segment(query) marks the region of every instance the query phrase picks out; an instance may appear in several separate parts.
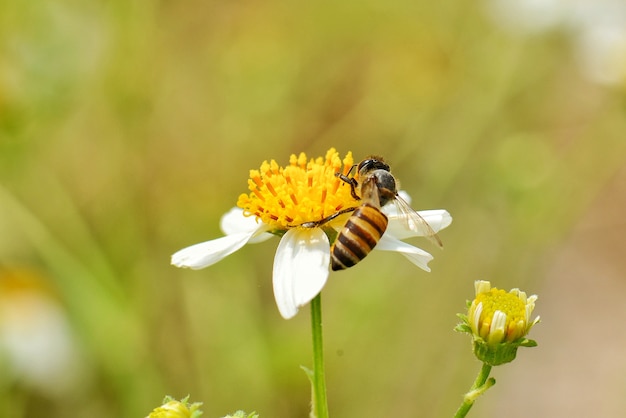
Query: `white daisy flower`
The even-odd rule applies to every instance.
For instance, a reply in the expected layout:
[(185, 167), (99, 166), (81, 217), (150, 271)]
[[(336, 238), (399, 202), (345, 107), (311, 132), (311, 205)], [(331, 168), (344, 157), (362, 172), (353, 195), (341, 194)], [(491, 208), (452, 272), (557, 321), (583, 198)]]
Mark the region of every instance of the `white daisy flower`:
[[(249, 243), (261, 242), (278, 235), (280, 239), (274, 260), (273, 273), (273, 285), (276, 302), (280, 313), (286, 320), (295, 316), (299, 308), (312, 300), (323, 288), (328, 278), (330, 261), (331, 243), (328, 236), (334, 236), (344, 225), (349, 213), (317, 226), (317, 222), (344, 209), (356, 207), (360, 204), (351, 194), (351, 189), (337, 177), (338, 172), (347, 175), (353, 164), (352, 154), (348, 153), (342, 162), (336, 150), (330, 149), (324, 158), (307, 161), (306, 154), (292, 155), (288, 166), (284, 168), (272, 161), (263, 163), (260, 171), (251, 169), (249, 183), (250, 193), (241, 195), (238, 202), (238, 208), (233, 208), (221, 218), (221, 228), (226, 235), (220, 238), (190, 246), (175, 253), (172, 257), (172, 264), (178, 267), (199, 269), (210, 266)], [(387, 205), (383, 210), (389, 218), (388, 228), (374, 249), (399, 252), (422, 269), (429, 271), (427, 264), (433, 257), (428, 253), (401, 240), (421, 234), (417, 231), (407, 230), (402, 214), (395, 210), (394, 205)], [(435, 232), (448, 226), (453, 219), (445, 209), (419, 212)]]

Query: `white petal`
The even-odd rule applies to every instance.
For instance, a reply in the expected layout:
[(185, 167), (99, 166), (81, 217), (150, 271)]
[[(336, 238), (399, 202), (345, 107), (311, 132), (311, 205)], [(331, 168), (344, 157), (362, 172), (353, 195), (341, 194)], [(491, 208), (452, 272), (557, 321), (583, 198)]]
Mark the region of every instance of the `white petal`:
[(417, 211), (420, 215), (431, 227), (436, 233), (443, 229), (449, 226), (452, 222), (452, 218), (448, 211), (441, 209), (436, 210), (431, 210)]
[(236, 251), (246, 244), (257, 231), (232, 234), (220, 238), (190, 246), (179, 251), (172, 255), (171, 264), (180, 267), (195, 269), (199, 269), (210, 266)]
[(236, 207), (234, 207), (222, 216), (220, 223), (220, 227), (226, 235), (232, 235), (240, 233), (246, 233), (254, 231), (258, 231), (258, 234), (252, 237), (249, 241), (249, 243), (258, 243), (266, 240), (272, 237), (273, 235), (261, 230), (261, 223), (256, 220), (254, 216), (247, 217), (243, 215), (243, 209)]
[(320, 292), (327, 280), (329, 273), (330, 251), (330, 243), (325, 233), (319, 228), (304, 229), (292, 228), (281, 239), (275, 256), (273, 272), (273, 282), (275, 299), (281, 314), (285, 319), (289, 319), (296, 315), (298, 308), (309, 302)]
[(502, 342), (505, 336), (505, 332), (506, 320), (507, 317), (505, 313), (499, 310), (496, 310), (493, 315), (491, 324), (489, 332), (487, 337), (487, 341), (489, 344), (493, 344)]
[(482, 293), (486, 293), (490, 291), (491, 289), (491, 285), (489, 281), (477, 280), (479, 281), (475, 281), (475, 295), (477, 296)]
[(472, 323), (474, 333), (479, 335), (480, 329), (479, 327), (480, 323), (480, 318), (482, 314), (483, 307), (483, 303), (481, 301), (477, 306), (474, 312), (473, 317), (469, 319), (474, 321)]
[(374, 248), (375, 250), (392, 251), (399, 252), (413, 263), (424, 270), (430, 272), (430, 268), (428, 266), (428, 262), (432, 260), (433, 256), (427, 252), (421, 249), (408, 244), (393, 237), (391, 235), (385, 234)]
[[(412, 229), (408, 228), (406, 220), (403, 214), (399, 214), (397, 209), (390, 209), (385, 211), (388, 215), (389, 223), (386, 233), (390, 234), (399, 239), (404, 239), (423, 235), (419, 233), (420, 228)], [(430, 226), (435, 233), (436, 233), (450, 225), (452, 221), (452, 217), (446, 210), (439, 209), (435, 210), (416, 211)], [(395, 207), (395, 205), (388, 205), (386, 206)]]

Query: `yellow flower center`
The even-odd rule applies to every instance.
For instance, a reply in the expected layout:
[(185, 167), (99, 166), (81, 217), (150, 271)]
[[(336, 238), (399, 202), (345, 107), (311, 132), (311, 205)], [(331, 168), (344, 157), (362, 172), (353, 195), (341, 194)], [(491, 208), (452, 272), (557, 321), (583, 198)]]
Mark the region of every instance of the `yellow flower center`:
[(474, 302), (474, 306), (478, 306), (482, 302), (482, 311), (478, 323), (478, 330), (476, 330), (481, 337), (486, 339), (490, 332), (496, 311), (499, 311), (505, 315), (506, 319), (500, 332), (503, 332), (503, 339), (510, 342), (526, 334), (527, 330), (526, 305), (516, 294), (499, 289), (494, 288), (486, 292), (478, 294)]
[(359, 202), (351, 196), (351, 188), (335, 175), (339, 173), (347, 174), (354, 163), (352, 155), (350, 151), (342, 161), (335, 149), (331, 148), (324, 157), (308, 160), (305, 154), (291, 155), (288, 167), (280, 167), (274, 160), (270, 162), (264, 161), (259, 170), (250, 170), (250, 178), (248, 182), (250, 194), (241, 194), (236, 205), (244, 210), (244, 216), (255, 216), (263, 222), (280, 230), (291, 228), (309, 222), (317, 222), (345, 208), (357, 206)]

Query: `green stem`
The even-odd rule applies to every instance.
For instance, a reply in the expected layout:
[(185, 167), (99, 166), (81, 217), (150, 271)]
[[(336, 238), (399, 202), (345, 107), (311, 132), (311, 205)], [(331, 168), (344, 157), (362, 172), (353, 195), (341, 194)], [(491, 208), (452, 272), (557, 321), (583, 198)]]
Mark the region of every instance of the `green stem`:
[(329, 418), (326, 391), (323, 352), (322, 327), (321, 300), (321, 292), (311, 302), (311, 312), (314, 366), (313, 364), (313, 407), (312, 416), (316, 418)]
[(454, 416), (454, 418), (461, 418), (465, 417), (473, 405), (476, 399), (486, 391), (487, 389), (495, 384), (495, 378), (488, 379), (492, 366), (485, 363), (484, 362), (478, 375), (469, 392), (465, 394), (463, 403), (461, 405)]

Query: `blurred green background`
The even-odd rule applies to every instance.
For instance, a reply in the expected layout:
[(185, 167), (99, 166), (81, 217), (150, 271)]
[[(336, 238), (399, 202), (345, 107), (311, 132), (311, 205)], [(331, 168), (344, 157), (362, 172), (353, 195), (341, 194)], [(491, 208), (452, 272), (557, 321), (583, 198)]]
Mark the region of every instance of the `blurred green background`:
[[(332, 146), (359, 159), (370, 154), (384, 155), (417, 209), (446, 208), (455, 222), (440, 234), (446, 248), (441, 252), (425, 241), (414, 241), (435, 255), (431, 273), (424, 273), (395, 253), (376, 253), (348, 272), (332, 273), (323, 295), (327, 377), (331, 415), (338, 417), (451, 417), (480, 368), (471, 353), (469, 339), (452, 331), (477, 278), (539, 294), (536, 311), (544, 320), (532, 333), (540, 347), (521, 350), (515, 363), (493, 370), (499, 383), (482, 398), (469, 416), (565, 416), (619, 416), (624, 407), (626, 342), (608, 312), (623, 312), (626, 187), (626, 70), (609, 80), (590, 77), (575, 46), (583, 27), (554, 23), (537, 28), (511, 25), (497, 13), (507, 2), (295, 2), (213, 1), (161, 2), (147, 1), (1, 1), (0, 11), (0, 417), (144, 417), (168, 394), (204, 402), (205, 417), (219, 417), (238, 409), (255, 410), (265, 418), (308, 417), (311, 389), (299, 365), (311, 366), (309, 314), (305, 307), (293, 320), (283, 321), (274, 304), (271, 283), (272, 259), (278, 240), (248, 246), (207, 270), (187, 271), (169, 266), (169, 255), (183, 247), (220, 236), (219, 219), (246, 189), (247, 173), (268, 158), (286, 165), (291, 152), (319, 156)], [(611, 60), (623, 64), (625, 55)]]

